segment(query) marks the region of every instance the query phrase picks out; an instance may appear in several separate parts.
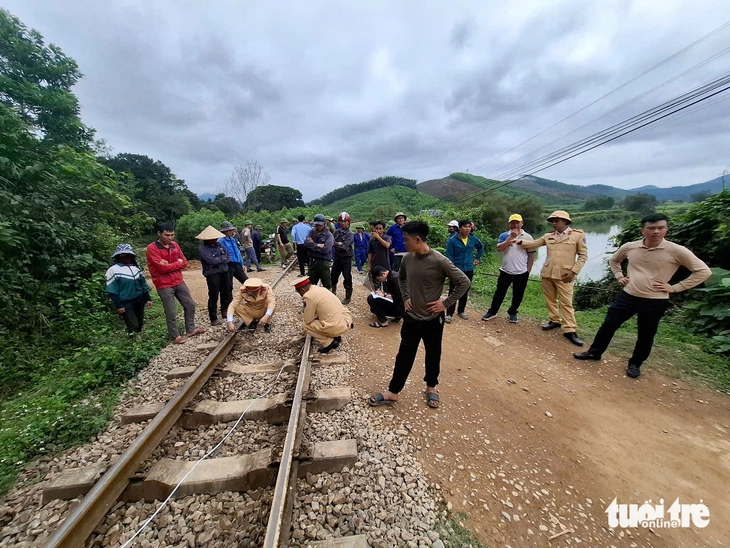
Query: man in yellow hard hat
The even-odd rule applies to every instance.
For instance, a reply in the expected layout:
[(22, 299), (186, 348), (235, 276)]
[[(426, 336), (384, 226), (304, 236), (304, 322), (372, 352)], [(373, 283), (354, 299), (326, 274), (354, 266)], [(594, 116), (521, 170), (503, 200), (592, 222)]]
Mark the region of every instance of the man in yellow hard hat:
[(234, 314), (239, 317), (247, 328), (254, 329), (261, 324), (266, 332), (271, 331), (271, 320), (275, 307), (275, 297), (269, 286), (257, 278), (248, 278), (234, 297), (227, 311), (228, 330), (232, 332), (236, 330), (234, 322)]
[(527, 252), (546, 245), (547, 257), (541, 271), (542, 289), (549, 314), (549, 322), (541, 327), (546, 331), (561, 327), (565, 337), (572, 343), (578, 346), (583, 346), (583, 341), (577, 336), (575, 315), (572, 303), (573, 291), (573, 281), (589, 257), (584, 232), (570, 227), (572, 223), (569, 214), (565, 211), (559, 210), (552, 213), (547, 220), (553, 227), (553, 231), (534, 241), (519, 239), (515, 241), (515, 245), (521, 245)]

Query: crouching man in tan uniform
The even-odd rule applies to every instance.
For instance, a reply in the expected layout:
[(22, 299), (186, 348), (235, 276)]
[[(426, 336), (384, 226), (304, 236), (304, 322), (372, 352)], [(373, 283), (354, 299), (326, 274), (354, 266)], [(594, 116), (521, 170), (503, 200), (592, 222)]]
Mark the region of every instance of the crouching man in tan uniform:
[(259, 325), (263, 325), (266, 333), (271, 331), (271, 320), (275, 307), (275, 297), (269, 286), (257, 278), (249, 278), (243, 284), (235, 295), (227, 311), (228, 330), (232, 332), (236, 330), (234, 323), (234, 314), (239, 317), (247, 328), (254, 329)]
[(549, 315), (549, 322), (541, 327), (546, 331), (561, 327), (561, 313), (563, 318), (562, 327), (565, 338), (577, 346), (583, 346), (583, 341), (577, 336), (575, 314), (572, 303), (573, 293), (573, 281), (587, 260), (588, 254), (584, 231), (569, 228), (572, 222), (568, 213), (564, 211), (554, 211), (547, 220), (555, 230), (534, 241), (518, 240), (514, 243), (521, 246), (528, 251), (544, 246), (547, 248), (547, 257), (541, 271), (542, 289)]
[(303, 330), (319, 342), (322, 348), (318, 349), (320, 353), (327, 353), (339, 346), (341, 342), (341, 336), (353, 326), (350, 312), (331, 291), (326, 288), (312, 285), (308, 277), (304, 277), (295, 281), (292, 285), (302, 298), (304, 304), (303, 317)]

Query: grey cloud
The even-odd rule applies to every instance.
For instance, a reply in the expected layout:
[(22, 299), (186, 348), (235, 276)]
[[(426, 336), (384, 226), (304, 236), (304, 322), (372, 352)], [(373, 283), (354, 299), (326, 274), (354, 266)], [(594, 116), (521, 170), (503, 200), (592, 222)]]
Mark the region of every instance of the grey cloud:
[(457, 50), (461, 50), (472, 43), (472, 38), (477, 28), (477, 26), (472, 19), (465, 19), (458, 22), (453, 25), (449, 38), (449, 42), (452, 47)]

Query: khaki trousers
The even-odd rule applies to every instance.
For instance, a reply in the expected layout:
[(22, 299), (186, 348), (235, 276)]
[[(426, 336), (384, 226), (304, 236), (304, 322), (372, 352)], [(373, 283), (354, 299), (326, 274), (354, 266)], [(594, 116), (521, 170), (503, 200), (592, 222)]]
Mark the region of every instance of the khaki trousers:
[(311, 336), (323, 346), (328, 346), (332, 343), (334, 338), (343, 334), (348, 330), (344, 330), (335, 328), (332, 326), (324, 326), (320, 320), (316, 319), (311, 324), (303, 324), (303, 331)]
[(548, 278), (542, 278), (542, 290), (546, 303), (549, 314), (549, 319), (553, 322), (562, 324), (562, 331), (565, 333), (575, 332), (577, 328), (574, 309), (572, 304), (573, 290), (574, 287), (572, 282), (564, 282), (559, 280)]
[(266, 313), (266, 307), (256, 309), (250, 306), (240, 305), (234, 308), (234, 314), (239, 317), (243, 321), (244, 325), (249, 326), (254, 319), (258, 320), (262, 318)]

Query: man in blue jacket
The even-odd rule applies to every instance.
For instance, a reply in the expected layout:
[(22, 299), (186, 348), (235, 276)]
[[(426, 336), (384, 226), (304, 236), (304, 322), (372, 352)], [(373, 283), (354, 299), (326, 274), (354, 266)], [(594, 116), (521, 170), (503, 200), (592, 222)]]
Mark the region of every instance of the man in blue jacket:
[(231, 289), (233, 286), (233, 278), (236, 278), (242, 285), (248, 278), (243, 267), (243, 261), (236, 236), (236, 227), (231, 223), (227, 221), (221, 224), (220, 231), (225, 235), (218, 240), (226, 250), (230, 261), (228, 264), (228, 272)]
[(391, 240), (391, 246), (389, 250), (390, 254), (390, 260), (391, 270), (398, 271), (403, 256), (407, 251), (404, 241), (404, 237), (402, 231), (402, 227), (405, 223), (408, 217), (402, 212), (397, 212), (394, 217), (394, 224), (389, 227), (386, 234)]
[[(470, 282), (473, 278), (474, 272), (474, 267), (480, 263), (484, 250), (484, 245), (471, 231), (472, 225), (470, 220), (464, 219), (459, 221), (459, 231), (449, 238), (446, 247), (446, 257), (469, 278)], [(465, 310), (468, 297), (468, 289), (458, 301), (458, 316), (462, 319), (467, 320), (468, 316)], [(444, 319), (445, 323), (451, 323), (456, 306), (455, 304), (449, 307)], [(450, 283), (449, 294), (451, 294), (453, 290)], [(476, 257), (473, 256), (476, 249)]]
[(370, 239), (370, 235), (364, 232), (364, 227), (360, 225), (361, 226), (357, 226), (357, 232), (354, 236), (354, 247), (355, 261), (357, 269), (360, 274), (364, 273), (362, 268), (367, 262), (367, 252)]

